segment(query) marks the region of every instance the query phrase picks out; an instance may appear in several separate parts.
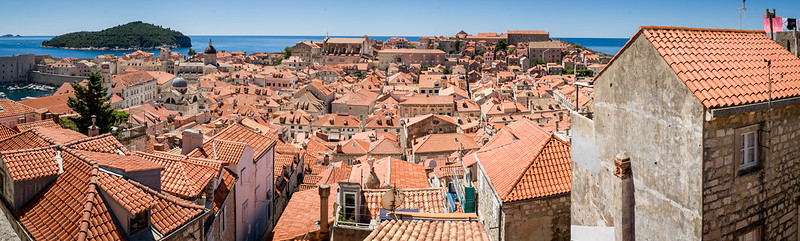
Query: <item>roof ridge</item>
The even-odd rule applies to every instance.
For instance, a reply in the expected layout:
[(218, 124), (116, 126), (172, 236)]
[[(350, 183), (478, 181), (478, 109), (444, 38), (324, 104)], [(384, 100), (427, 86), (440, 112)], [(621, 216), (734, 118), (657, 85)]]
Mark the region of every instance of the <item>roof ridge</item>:
[(126, 180), (133, 185), (141, 189), (149, 194), (157, 197), (163, 199), (170, 201), (176, 205), (186, 208), (205, 209), (204, 207), (190, 202), (186, 200), (173, 196), (164, 194), (157, 192), (142, 184), (131, 179)]
[(76, 239), (80, 241), (87, 240), (90, 232), (89, 228), (91, 220), (93, 206), (96, 205), (95, 200), (100, 200), (96, 198), (97, 194), (97, 185), (98, 187), (97, 181), (98, 177), (99, 167), (97, 163), (93, 163), (91, 168), (90, 175), (90, 179), (87, 188), (86, 199), (84, 202), (84, 208), (82, 212), (82, 216), (79, 222), (79, 226), (78, 235)]
[(760, 30), (752, 30), (732, 29), (728, 29), (706, 28), (684, 27), (678, 26), (640, 26), (639, 30), (672, 30), (695, 31), (700, 31), (723, 32), (727, 32), (750, 33), (764, 33)]
[[(79, 143), (95, 140), (107, 137), (107, 136), (111, 136), (111, 133), (106, 133), (96, 136), (83, 138), (74, 140), (64, 144), (66, 146), (67, 146)], [(36, 129), (38, 128), (31, 128), (31, 130)]]
[(4, 151), (0, 151), (0, 155), (14, 154), (21, 153), (29, 152), (34, 151), (38, 151), (46, 149), (58, 149), (57, 147), (60, 145), (53, 145), (55, 144), (46, 146), (30, 148), (20, 149), (8, 150)]

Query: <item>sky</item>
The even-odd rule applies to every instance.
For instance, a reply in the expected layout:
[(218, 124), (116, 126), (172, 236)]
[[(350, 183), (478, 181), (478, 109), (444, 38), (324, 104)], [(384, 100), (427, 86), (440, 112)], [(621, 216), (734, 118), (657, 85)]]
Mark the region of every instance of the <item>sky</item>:
[[(288, 35), (319, 36), (327, 34), (334, 36), (429, 36), (452, 35), (461, 30), (474, 34), (480, 32), (505, 32), (509, 30), (546, 30), (554, 37), (630, 38), (642, 25), (654, 25), (738, 29), (740, 0), (606, 0), (541, 1), (537, 0), (503, 1), (444, 0), (373, 1), (351, 0), (303, 0), (285, 1), (263, 0), (242, 1), (236, 0), (191, 0), (142, 0), (132, 1), (110, 0), (39, 0), (35, 1), (8, 1), (3, 3), (4, 10), (0, 17), (0, 34), (11, 34), (49, 36), (78, 31), (95, 31), (134, 21), (141, 21), (177, 30), (187, 35)], [(749, 0), (743, 24), (743, 29), (763, 29), (763, 15), (766, 8), (776, 8), (778, 16), (800, 18), (800, 0)]]

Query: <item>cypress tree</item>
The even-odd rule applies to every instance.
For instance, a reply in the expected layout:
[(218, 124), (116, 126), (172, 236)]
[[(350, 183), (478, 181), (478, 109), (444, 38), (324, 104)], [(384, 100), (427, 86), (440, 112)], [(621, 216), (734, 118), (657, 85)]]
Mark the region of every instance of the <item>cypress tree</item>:
[(103, 86), (102, 79), (99, 72), (90, 73), (86, 87), (76, 83), (71, 84), (74, 90), (75, 97), (70, 97), (67, 102), (68, 106), (80, 116), (69, 117), (79, 132), (87, 134), (89, 128), (92, 124), (92, 115), (96, 115), (96, 126), (99, 128), (100, 134), (110, 132), (111, 128), (120, 118), (109, 102), (111, 96), (107, 94), (107, 88)]

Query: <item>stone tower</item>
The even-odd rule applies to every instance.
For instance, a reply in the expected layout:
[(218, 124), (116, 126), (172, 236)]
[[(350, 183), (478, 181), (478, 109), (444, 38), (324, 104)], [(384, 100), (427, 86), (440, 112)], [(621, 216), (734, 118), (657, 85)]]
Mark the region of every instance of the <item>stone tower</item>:
[(205, 49), (203, 57), (204, 59), (204, 64), (206, 65), (210, 65), (217, 66), (216, 53), (217, 53), (216, 49), (212, 46), (212, 42), (209, 38), (209, 44), (207, 48)]

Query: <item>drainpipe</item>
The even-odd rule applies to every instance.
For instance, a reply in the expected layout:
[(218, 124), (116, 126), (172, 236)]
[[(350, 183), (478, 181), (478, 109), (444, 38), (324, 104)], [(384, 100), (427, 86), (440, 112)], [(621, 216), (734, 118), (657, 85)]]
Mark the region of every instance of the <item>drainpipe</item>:
[(635, 210), (634, 187), (630, 159), (627, 153), (623, 151), (616, 156), (614, 163), (616, 167), (614, 173), (621, 181), (621, 225), (621, 241), (635, 241)]

